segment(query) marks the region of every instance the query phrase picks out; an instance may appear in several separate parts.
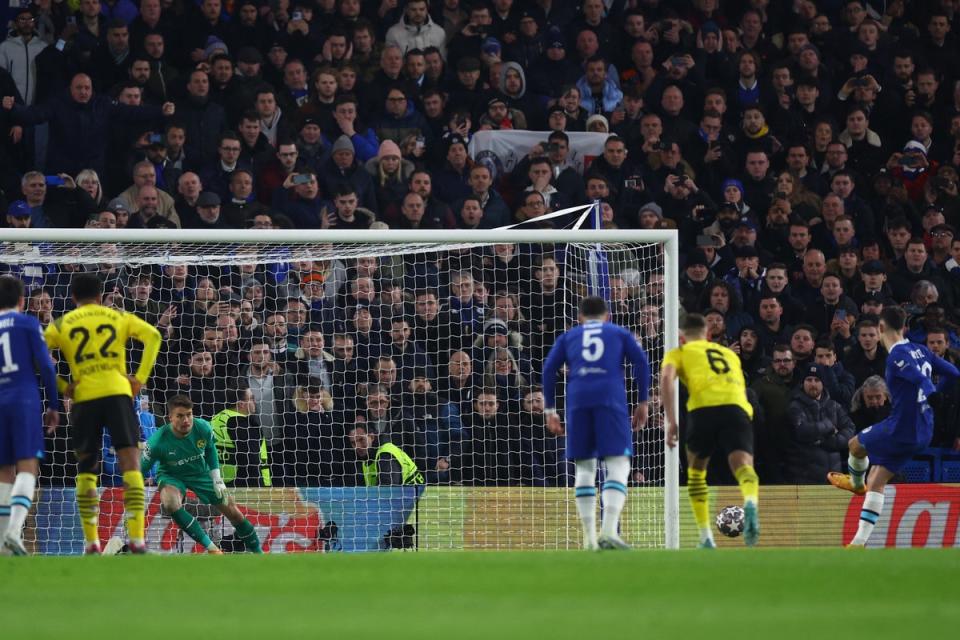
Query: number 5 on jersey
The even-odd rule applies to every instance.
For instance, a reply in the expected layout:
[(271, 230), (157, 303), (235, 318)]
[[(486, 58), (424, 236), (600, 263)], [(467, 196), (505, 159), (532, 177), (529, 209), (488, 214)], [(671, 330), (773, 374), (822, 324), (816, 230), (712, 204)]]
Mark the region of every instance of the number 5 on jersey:
[(604, 350), (604, 344), (601, 335), (603, 330), (601, 326), (586, 328), (582, 333), (582, 355), (583, 359), (589, 362), (596, 362), (603, 356)]

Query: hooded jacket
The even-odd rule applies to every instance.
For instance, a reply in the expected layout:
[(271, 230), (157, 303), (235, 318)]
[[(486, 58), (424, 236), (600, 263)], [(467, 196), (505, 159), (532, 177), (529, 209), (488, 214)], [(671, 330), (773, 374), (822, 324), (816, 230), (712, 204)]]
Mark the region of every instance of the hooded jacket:
[[(605, 113), (613, 112), (622, 102), (623, 98), (623, 93), (617, 86), (615, 82), (608, 74), (602, 92), (602, 111)], [(587, 82), (585, 74), (577, 81), (576, 85), (581, 94), (581, 106), (590, 113), (595, 113), (593, 93)]]
[[(506, 62), (501, 67), (498, 79), (498, 88), (508, 107), (522, 111), (526, 117), (528, 123), (534, 122), (541, 114), (542, 109), (540, 101), (528, 89), (528, 83), (525, 72), (522, 66), (516, 62)], [(521, 87), (519, 93), (509, 93), (506, 88), (506, 75), (509, 70), (514, 70), (520, 75)]]
[(444, 29), (433, 21), (428, 14), (427, 19), (423, 25), (418, 26), (408, 23), (405, 16), (398, 22), (388, 29), (385, 40), (387, 44), (394, 44), (400, 47), (404, 54), (411, 49), (418, 49), (423, 50), (429, 47), (437, 47), (440, 51), (442, 56), (446, 59), (446, 49), (445, 45), (446, 37)]
[(10, 73), (25, 104), (30, 106), (34, 103), (36, 95), (37, 73), (36, 58), (49, 45), (35, 34), (28, 42), (21, 36), (11, 34), (0, 46), (0, 65)]

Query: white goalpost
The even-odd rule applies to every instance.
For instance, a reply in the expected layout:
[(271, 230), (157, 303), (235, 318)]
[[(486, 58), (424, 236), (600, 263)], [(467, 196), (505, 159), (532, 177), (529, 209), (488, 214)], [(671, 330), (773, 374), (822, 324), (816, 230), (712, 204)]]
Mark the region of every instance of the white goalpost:
[[(105, 304), (135, 313), (160, 329), (165, 342), (152, 377), (135, 402), (144, 439), (165, 422), (165, 401), (176, 393), (191, 397), (195, 416), (220, 423), (218, 454), (232, 494), (269, 552), (386, 550), (575, 549), (580, 547), (579, 524), (574, 506), (572, 465), (563, 460), (563, 439), (544, 428), (541, 385), (542, 362), (555, 337), (575, 323), (578, 299), (595, 293), (608, 299), (614, 321), (632, 330), (649, 354), (652, 375), (650, 423), (637, 434), (621, 534), (630, 544), (643, 548), (679, 548), (679, 453), (665, 446), (657, 371), (665, 350), (678, 345), (678, 240), (676, 231), (518, 229), (415, 231), (0, 229), (0, 268), (25, 281), (28, 311), (45, 325), (72, 308), (68, 287), (75, 272), (96, 271), (105, 282)], [(69, 419), (64, 419), (54, 436), (48, 438), (36, 502), (24, 535), (29, 548), (38, 554), (78, 554), (83, 548), (75, 502)], [(113, 450), (104, 440), (100, 538), (122, 535), (122, 502)], [(159, 553), (191, 550), (160, 506), (158, 494), (148, 486), (148, 546)], [(417, 466), (425, 483), (408, 485), (370, 462), (383, 442), (395, 443)], [(235, 537), (230, 525), (188, 497), (187, 506), (226, 548)], [(133, 342), (127, 356), (135, 364), (140, 354)], [(630, 402), (639, 401), (630, 385)]]

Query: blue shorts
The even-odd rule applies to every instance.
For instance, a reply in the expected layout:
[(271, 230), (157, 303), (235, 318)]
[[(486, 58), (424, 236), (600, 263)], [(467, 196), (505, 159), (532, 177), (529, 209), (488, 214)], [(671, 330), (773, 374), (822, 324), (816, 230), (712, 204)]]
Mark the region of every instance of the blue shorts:
[(44, 455), (44, 443), (42, 423), (42, 416), (39, 403), (14, 402), (0, 405), (0, 465), (11, 465), (20, 460), (31, 459), (42, 459)]
[(882, 421), (863, 430), (857, 436), (858, 440), (867, 451), (871, 465), (880, 465), (892, 472), (897, 472), (918, 453), (922, 453), (929, 446), (929, 441), (919, 442), (912, 440), (905, 441), (894, 438), (894, 424), (886, 421)]
[(629, 416), (625, 407), (596, 406), (570, 409), (567, 414), (566, 458), (572, 460), (598, 458), (610, 456), (633, 456), (633, 439)]

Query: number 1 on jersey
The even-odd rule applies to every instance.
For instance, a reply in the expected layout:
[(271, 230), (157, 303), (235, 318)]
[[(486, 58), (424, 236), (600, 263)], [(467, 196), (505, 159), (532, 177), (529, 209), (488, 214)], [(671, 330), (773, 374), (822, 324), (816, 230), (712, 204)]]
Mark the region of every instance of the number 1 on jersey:
[(9, 332), (4, 332), (2, 336), (0, 336), (0, 351), (2, 351), (3, 365), (0, 369), (0, 373), (5, 374), (13, 373), (19, 371), (19, 366), (13, 360)]

